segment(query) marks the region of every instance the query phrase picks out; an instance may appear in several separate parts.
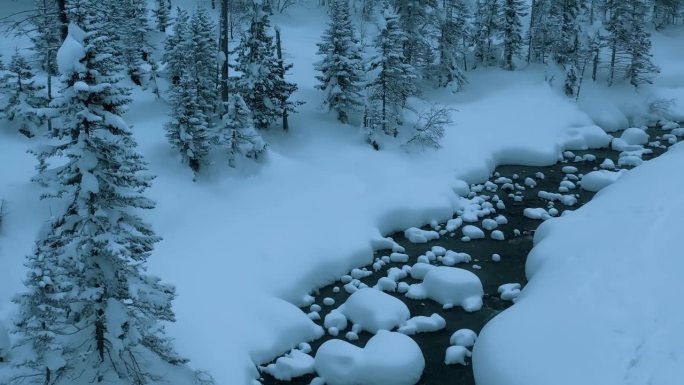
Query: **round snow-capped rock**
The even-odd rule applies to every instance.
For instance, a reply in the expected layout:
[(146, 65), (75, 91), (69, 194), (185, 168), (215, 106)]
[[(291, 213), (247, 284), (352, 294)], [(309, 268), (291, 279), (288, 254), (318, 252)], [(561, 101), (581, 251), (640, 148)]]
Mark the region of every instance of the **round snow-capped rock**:
[(630, 145), (644, 145), (648, 143), (649, 139), (649, 135), (643, 130), (639, 128), (633, 127), (627, 129), (622, 133), (621, 138), (625, 142)]
[(563, 167), (562, 168), (562, 172), (566, 174), (573, 174), (577, 172), (578, 170), (576, 167), (572, 166), (565, 166)]
[(499, 230), (495, 230), (490, 235), (493, 240), (503, 241), (505, 240), (505, 236), (503, 232)]
[(618, 179), (624, 174), (625, 170), (621, 170), (616, 172), (605, 170), (600, 170), (598, 171), (594, 171), (584, 175), (581, 181), (581, 185), (582, 189), (589, 191), (596, 192), (613, 183)]
[(482, 227), (487, 230), (491, 231), (496, 229), (498, 226), (499, 225), (497, 221), (493, 219), (487, 218), (482, 221)]
[(471, 225), (465, 225), (462, 230), (464, 237), (468, 237), (470, 240), (475, 239), (481, 239), (485, 237), (485, 235), (483, 231), (479, 228), (475, 226)]
[(501, 299), (510, 301), (514, 301), (519, 295), (521, 291), (521, 285), (518, 283), (510, 283), (499, 286), (498, 291)]
[(443, 266), (432, 268), (426, 275), (422, 283), (411, 285), (406, 296), (413, 299), (422, 299), (429, 298), (447, 307), (452, 306), (461, 306), (465, 311), (470, 312), (480, 310), (482, 306), (482, 297), (484, 293), (481, 281), (477, 276), (470, 271), (458, 268)]
[(455, 345), (467, 347), (471, 347), (474, 345), (477, 338), (477, 334), (473, 330), (467, 329), (459, 329), (451, 335), (450, 340), (450, 344)]
[(466, 347), (455, 345), (457, 346), (451, 346), (447, 348), (445, 355), (445, 361), (444, 361), (446, 365), (450, 365), (457, 364), (466, 365), (466, 357), (471, 357), (471, 353)]
[(319, 376), (324, 379), (327, 385), (415, 385), (419, 380), (425, 366), (425, 362), (422, 352), (414, 340), (404, 334), (385, 331), (381, 331), (370, 339), (363, 349), (357, 347), (345, 341), (336, 339), (325, 342), (316, 352), (314, 367)]
[(400, 300), (390, 295), (378, 290), (370, 288), (365, 288), (357, 291), (352, 294), (343, 305), (338, 308), (353, 324), (358, 324), (362, 329), (374, 334), (381, 330), (391, 330), (401, 325), (410, 318), (410, 313), (408, 307)]

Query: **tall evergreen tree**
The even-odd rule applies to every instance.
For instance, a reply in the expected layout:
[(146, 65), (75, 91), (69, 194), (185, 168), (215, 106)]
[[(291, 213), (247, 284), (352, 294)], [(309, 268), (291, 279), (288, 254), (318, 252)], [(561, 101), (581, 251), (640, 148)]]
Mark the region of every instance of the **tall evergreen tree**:
[(322, 73), (315, 78), (320, 82), (316, 87), (326, 92), (325, 104), (329, 110), (334, 110), (337, 114), (337, 119), (343, 123), (347, 123), (351, 112), (359, 110), (363, 103), (361, 92), (362, 88), (361, 82), (363, 66), (360, 49), (355, 34), (350, 15), (348, 0), (334, 0), (331, 6), (330, 14), (331, 20), (323, 36), (323, 41), (318, 44), (318, 54), (324, 57), (316, 65), (316, 69)]
[(254, 127), (250, 112), (240, 93), (232, 93), (229, 97), (227, 112), (223, 119), (223, 124), (218, 138), (221, 146), (227, 149), (230, 167), (236, 167), (236, 162), (239, 157), (244, 157), (252, 159), (257, 159), (266, 149), (266, 143)]
[(170, 0), (156, 0), (156, 6), (154, 9), (154, 16), (156, 21), (156, 25), (159, 32), (165, 32), (170, 22)]
[(450, 85), (454, 85), (458, 89), (468, 82), (463, 71), (467, 67), (466, 48), (466, 41), (469, 35), (468, 22), (468, 11), (467, 6), (463, 0), (444, 0), (443, 5), (444, 6), (442, 19), (440, 22), (440, 35), (438, 45), (439, 56), (435, 70), (438, 83), (440, 87), (445, 87)]
[(125, 0), (121, 1), (115, 0), (114, 8), (121, 7), (122, 19), (120, 25), (112, 26), (115, 30), (119, 31), (119, 48), (123, 57), (123, 61), (127, 71), (132, 81), (138, 85), (142, 85), (143, 64), (148, 62), (152, 47), (148, 41), (148, 37), (151, 30), (147, 15), (148, 11), (147, 6), (147, 0)]
[(188, 70), (194, 81), (194, 86), (197, 96), (197, 102), (201, 110), (206, 116), (211, 125), (215, 117), (218, 100), (217, 95), (218, 80), (217, 75), (217, 43), (215, 37), (215, 26), (206, 11), (199, 6), (194, 12), (190, 19), (188, 33), (188, 40), (181, 44), (182, 54), (187, 55), (191, 53)]
[[(17, 354), (18, 365), (26, 371), (27, 382), (37, 384), (72, 384), (76, 381), (139, 385), (160, 380), (169, 367), (186, 362), (174, 352), (169, 338), (165, 336), (162, 322), (175, 321), (170, 301), (175, 297), (174, 288), (145, 273), (146, 261), (159, 238), (147, 224), (135, 213), (135, 209), (151, 209), (155, 204), (142, 194), (153, 178), (145, 174), (145, 165), (128, 126), (120, 116), (129, 102), (128, 91), (118, 86), (116, 56), (102, 21), (107, 17), (93, 0), (78, 0), (84, 31), (71, 24), (69, 34), (59, 53), (59, 65), (66, 87), (54, 105), (62, 119), (61, 125), (50, 133), (53, 144), (37, 151), (41, 171), (36, 180), (48, 187), (45, 197), (60, 197), (64, 205), (37, 241), (34, 253), (27, 259), (28, 275), (25, 282), (28, 290), (15, 299), (20, 311), (14, 332), (18, 338), (15, 349), (31, 349), (32, 354)], [(52, 158), (61, 159), (54, 167), (47, 164)]]
[(34, 73), (27, 60), (17, 51), (12, 57), (8, 69), (10, 78), (7, 84), (7, 90), (8, 102), (5, 108), (5, 115), (8, 120), (17, 122), (19, 132), (28, 137), (32, 137), (36, 135), (44, 120), (40, 111), (47, 106), (47, 100), (42, 94), (43, 87), (37, 84)]
[(394, 0), (395, 9), (399, 16), (399, 24), (406, 37), (404, 44), (404, 52), (405, 62), (424, 72), (428, 72), (433, 61), (433, 50), (431, 44), (439, 29), (438, 14), (438, 4), (437, 0)]
[(628, 9), (628, 2), (621, 0), (605, 0), (604, 5), (607, 19), (604, 23), (607, 34), (605, 41), (610, 53), (609, 70), (609, 77), (608, 84), (613, 85), (620, 72), (626, 68), (626, 60), (625, 47), (629, 45), (630, 31), (630, 25)]
[(187, 12), (183, 8), (177, 8), (176, 17), (173, 26), (173, 33), (166, 39), (163, 59), (166, 64), (166, 71), (172, 87), (179, 84), (184, 70), (189, 65), (190, 59), (188, 54), (184, 51), (186, 47), (186, 43), (189, 39), (189, 22), (190, 18)]
[(183, 162), (188, 165), (195, 173), (199, 172), (204, 159), (208, 153), (210, 148), (209, 121), (199, 101), (198, 87), (200, 87), (190, 73), (183, 73), (177, 87), (173, 88), (170, 97), (171, 113), (171, 121), (165, 125), (169, 142), (180, 152)]
[(489, 66), (496, 63), (497, 51), (496, 43), (494, 41), (500, 29), (499, 6), (498, 0), (477, 0), (475, 14), (475, 19), (473, 37), (473, 41), (475, 48), (475, 65)]
[(367, 130), (368, 142), (375, 147), (380, 147), (377, 136), (378, 132), (394, 137), (398, 135), (400, 127), (403, 123), (403, 109), (408, 98), (418, 93), (415, 83), (417, 77), (415, 68), (404, 61), (404, 45), (407, 38), (399, 25), (399, 17), (393, 10), (387, 9), (384, 13), (384, 27), (377, 36), (376, 47), (378, 54), (370, 63), (370, 69), (374, 74), (374, 78), (368, 83), (369, 95), (369, 101), (366, 113), (365, 126)]
[(260, 129), (265, 129), (277, 120), (283, 118), (287, 112), (294, 112), (297, 104), (289, 100), (290, 96), (296, 89), (296, 85), (285, 80), (285, 72), (292, 66), (284, 64), (276, 55), (273, 39), (269, 34), (270, 24), (268, 13), (258, 7), (251, 21), (250, 28), (243, 36), (237, 48), (237, 61), (236, 70), (243, 74), (236, 82), (239, 91), (252, 112), (255, 126)]
[(29, 19), (35, 32), (29, 35), (33, 44), (33, 50), (38, 58), (40, 63), (40, 68), (52, 76), (57, 75), (57, 67), (55, 59), (56, 53), (61, 43), (61, 38), (60, 34), (61, 24), (58, 6), (55, 0), (34, 0), (35, 15)]
[(629, 37), (627, 51), (629, 58), (629, 63), (626, 75), (631, 85), (638, 88), (641, 84), (648, 84), (652, 83), (652, 76), (660, 71), (651, 59), (651, 38), (649, 32), (645, 29), (647, 13), (646, 0), (629, 0), (628, 16), (630, 24)]
[(523, 45), (523, 35), (521, 18), (527, 15), (526, 10), (526, 5), (524, 0), (504, 0), (500, 12), (500, 20), (499, 25), (501, 26), (500, 35), (502, 40), (503, 50), (503, 68), (509, 70), (514, 70), (513, 58), (520, 55)]

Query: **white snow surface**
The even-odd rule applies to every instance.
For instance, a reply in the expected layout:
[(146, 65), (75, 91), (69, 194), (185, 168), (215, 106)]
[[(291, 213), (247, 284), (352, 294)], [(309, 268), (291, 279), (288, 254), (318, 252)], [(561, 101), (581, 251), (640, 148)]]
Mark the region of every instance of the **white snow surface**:
[(613, 183), (621, 177), (627, 170), (620, 170), (615, 172), (606, 170), (599, 170), (597, 171), (593, 171), (583, 176), (581, 180), (581, 186), (584, 190), (596, 192)]
[(325, 380), (327, 385), (413, 385), (418, 382), (425, 366), (424, 358), (419, 347), (414, 340), (403, 334), (394, 332), (380, 331), (370, 339), (364, 348), (357, 347), (345, 341), (336, 339), (325, 342), (318, 350), (315, 357), (315, 369), (319, 376)]
[(338, 310), (351, 322), (360, 326), (362, 329), (374, 334), (381, 330), (391, 330), (401, 325), (410, 318), (410, 313), (408, 307), (400, 300), (379, 290), (372, 288), (365, 288), (354, 292)]
[(684, 327), (684, 310), (678, 304), (684, 291), (681, 230), (684, 225), (684, 180), (680, 168), (684, 161), (684, 145), (678, 144), (663, 155), (627, 173), (581, 208), (569, 215), (547, 221), (540, 226), (535, 236), (535, 246), (528, 259), (526, 269), (529, 281), (513, 306), (500, 314), (484, 327), (475, 346), (473, 360), (477, 385), (570, 385), (581, 384), (624, 385), (672, 385), (684, 377)]
[[(457, 95), (447, 91), (428, 91), (424, 97), (456, 108), (453, 126), (447, 127), (441, 151), (410, 155), (393, 148), (378, 152), (368, 148), (356, 127), (342, 126), (320, 108), (321, 92), (315, 89), (312, 65), (317, 60), (316, 45), (328, 19), (323, 8), (299, 8), (290, 15), (276, 17), (273, 24), (281, 26), (286, 54), (295, 64), (290, 78), (300, 85), (295, 98), (306, 102), (291, 119), (291, 133), (270, 135), (270, 153), (263, 165), (230, 170), (219, 162), (193, 184), (191, 171), (182, 165), (164, 137), (162, 125), (168, 118), (168, 106), (149, 93), (133, 87), (134, 102), (125, 116), (154, 175), (158, 176), (147, 194), (158, 203), (156, 209), (141, 214), (163, 238), (150, 258), (150, 272), (177, 286), (178, 298), (173, 302), (178, 321), (167, 328), (181, 354), (191, 359), (192, 366), (208, 370), (220, 385), (248, 385), (260, 375), (254, 365), (268, 363), (304, 341), (315, 339), (323, 333), (297, 306), (311, 289), (334, 281), (354, 267), (371, 264), (373, 244), (385, 234), (432, 221), (452, 219), (465, 184), (485, 180), (497, 164), (551, 165), (564, 150), (598, 146), (610, 140), (597, 125), (612, 130), (628, 128), (630, 120), (650, 120), (646, 103), (658, 98), (678, 100), (665, 119), (684, 120), (684, 53), (679, 48), (684, 30), (655, 33), (653, 52), (661, 72), (653, 86), (643, 86), (637, 94), (627, 87), (599, 87), (585, 81), (579, 105), (545, 83), (543, 70), (535, 68), (512, 72), (492, 69), (469, 71), (470, 85)], [(38, 201), (42, 190), (28, 179), (35, 174), (35, 158), (26, 152), (38, 143), (8, 130), (0, 130), (0, 162), (13, 167), (0, 167), (1, 194), (9, 208), (0, 237), (0, 320), (7, 320), (15, 310), (9, 299), (23, 288), (25, 255), (31, 254), (38, 230), (49, 220), (55, 202)], [(12, 52), (15, 46), (29, 46), (27, 36), (4, 38), (0, 37), (1, 52)], [(193, 10), (195, 1), (179, 0), (173, 3)], [(333, 220), (334, 232), (326, 224)], [(79, 55), (63, 53), (64, 58)]]
[(422, 283), (412, 284), (406, 296), (412, 299), (422, 299), (429, 298), (447, 307), (460, 306), (467, 312), (471, 312), (479, 310), (482, 306), (482, 297), (484, 293), (481, 281), (475, 274), (467, 270), (458, 268), (444, 266), (441, 266), (430, 269), (426, 274)]

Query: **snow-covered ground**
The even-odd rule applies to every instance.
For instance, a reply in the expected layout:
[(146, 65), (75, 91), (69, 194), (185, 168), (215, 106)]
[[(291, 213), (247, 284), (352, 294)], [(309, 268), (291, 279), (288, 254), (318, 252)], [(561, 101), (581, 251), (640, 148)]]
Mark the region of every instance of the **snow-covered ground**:
[[(657, 84), (634, 93), (631, 89), (594, 87), (586, 84), (578, 106), (545, 83), (542, 71), (534, 68), (516, 72), (489, 70), (470, 73), (470, 85), (461, 93), (435, 92), (424, 97), (456, 107), (455, 124), (448, 128), (441, 151), (409, 155), (399, 150), (375, 152), (365, 142), (356, 127), (342, 126), (320, 108), (321, 93), (314, 89), (315, 51), (326, 17), (319, 8), (297, 12), (295, 17), (278, 19), (289, 60), (295, 63), (291, 77), (299, 84), (298, 98), (307, 102), (292, 119), (290, 134), (270, 133), (270, 156), (264, 165), (233, 171), (218, 163), (194, 184), (190, 170), (181, 165), (165, 138), (162, 125), (167, 119), (167, 107), (148, 93), (137, 91), (127, 117), (153, 174), (158, 176), (148, 195), (159, 204), (155, 210), (143, 214), (162, 238), (150, 261), (150, 271), (177, 286), (179, 296), (175, 302), (178, 322), (168, 327), (179, 352), (192, 360), (193, 366), (211, 371), (219, 384), (248, 384), (259, 375), (254, 364), (264, 364), (322, 332), (297, 306), (311, 289), (329, 282), (357, 266), (371, 264), (373, 243), (389, 232), (451, 217), (459, 200), (460, 177), (470, 181), (483, 180), (497, 164), (518, 163), (539, 165), (555, 163), (563, 149), (605, 145), (608, 141), (596, 122), (610, 129), (624, 128), (643, 119), (646, 103), (660, 97), (681, 98), (671, 118), (684, 118), (684, 52), (674, 49), (684, 35), (683, 29), (656, 36), (654, 43), (655, 60), (663, 70)], [(627, 174), (579, 212), (544, 226), (545, 239), (534, 255), (546, 255), (544, 244), (568, 245), (576, 264), (569, 256), (553, 254), (521, 294), (515, 306), (494, 321), (476, 345), (474, 361), (481, 384), (497, 384), (517, 373), (533, 376), (533, 370), (519, 370), (522, 365), (536, 365), (535, 354), (541, 354), (549, 373), (561, 367), (574, 370), (567, 360), (590, 364), (594, 357), (607, 357), (606, 348), (624, 348), (609, 364), (635, 368), (633, 372), (622, 371), (637, 383), (652, 363), (677, 370), (668, 353), (683, 353), (665, 333), (672, 319), (677, 290), (657, 292), (677, 271), (675, 230), (684, 204), (675, 194), (681, 190), (681, 179), (672, 178), (672, 168), (684, 154), (682, 146), (671, 154), (643, 167), (648, 171)], [(24, 256), (31, 252), (38, 229), (50, 216), (50, 202), (39, 202), (40, 188), (29, 181), (37, 162), (26, 151), (36, 143), (1, 129), (0, 198), (6, 199), (8, 211), (0, 237), (0, 319), (6, 322), (13, 309), (9, 300), (22, 286)], [(565, 296), (573, 288), (578, 304), (600, 304), (609, 313), (585, 311), (582, 317), (593, 314), (591, 323), (560, 319), (561, 309), (540, 312), (555, 287)], [(600, 243), (599, 232), (589, 232), (597, 245), (578, 246), (568, 227), (602, 223), (595, 216), (613, 219), (621, 212), (620, 230), (602, 227), (611, 243)], [(530, 324), (518, 333), (510, 330), (518, 318), (539, 320), (553, 316), (558, 330), (536, 329)], [(564, 350), (563, 341), (552, 342), (586, 326), (587, 339), (572, 341), (583, 350)], [(592, 250), (602, 251), (600, 261), (578, 262)], [(543, 377), (518, 382), (525, 385), (558, 383)], [(612, 347), (613, 340), (596, 338), (607, 335), (619, 337), (621, 332), (628, 336)], [(616, 201), (607, 197), (624, 190), (620, 205), (608, 210)], [(611, 323), (615, 314), (624, 315), (624, 322)], [(568, 271), (563, 277), (552, 278), (554, 271)], [(0, 46), (6, 52), (11, 44), (5, 39)], [(524, 344), (510, 341), (527, 336)], [(478, 364), (493, 359), (493, 367)], [(594, 372), (578, 370), (577, 374), (590, 375)], [(660, 191), (669, 182), (673, 189)], [(508, 354), (516, 347), (521, 355)], [(612, 382), (575, 381), (608, 384)]]

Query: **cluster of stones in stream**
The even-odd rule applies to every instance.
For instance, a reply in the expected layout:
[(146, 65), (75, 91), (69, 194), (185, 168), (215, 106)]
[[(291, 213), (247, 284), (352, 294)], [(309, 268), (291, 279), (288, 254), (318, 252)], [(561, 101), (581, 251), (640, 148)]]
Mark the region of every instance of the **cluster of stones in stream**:
[[(575, 210), (590, 200), (595, 193), (581, 189), (578, 182), (583, 174), (615, 165), (615, 170), (633, 168), (632, 164), (620, 166), (619, 157), (622, 152), (607, 148), (587, 151), (565, 151), (563, 160), (553, 166), (543, 167), (500, 165), (487, 183), (472, 185), (469, 198), (481, 203), (491, 202), (483, 207), (492, 208), (489, 214), (480, 216), (474, 225), (481, 226), (483, 220), (503, 215), (508, 221), (496, 228), (504, 234), (505, 240), (492, 239), (490, 230), (483, 239), (464, 240), (461, 235), (462, 227), (452, 232), (445, 232), (446, 223), (434, 223), (422, 229), (441, 232), (440, 238), (423, 243), (411, 243), (401, 231), (390, 235), (410, 261), (379, 263), (392, 250), (377, 250), (374, 254), (375, 268), (371, 265), (357, 269), (339, 280), (312, 293), (316, 302), (301, 309), (322, 327), (326, 315), (347, 300), (353, 290), (345, 290), (345, 284), (361, 287), (373, 287), (390, 269), (413, 265), (434, 246), (470, 255), (473, 259), (468, 263), (459, 263), (455, 267), (471, 271), (479, 277), (484, 288), (483, 307), (480, 311), (468, 312), (459, 307), (444, 309), (441, 304), (430, 300), (413, 300), (398, 292), (387, 292), (405, 303), (413, 316), (438, 314), (446, 320), (446, 327), (439, 331), (415, 334), (411, 336), (419, 345), (425, 358), (425, 368), (418, 384), (475, 384), (471, 365), (445, 365), (444, 360), (450, 337), (457, 329), (470, 329), (479, 334), (483, 326), (500, 312), (511, 306), (513, 302), (501, 299), (498, 289), (503, 284), (513, 283), (526, 284), (525, 269), (526, 258), (533, 246), (532, 237), (541, 220), (528, 218), (524, 213), (525, 208), (543, 208), (553, 216), (562, 215), (563, 210)], [(659, 127), (650, 127), (647, 131), (654, 141), (648, 143), (641, 155), (645, 161), (658, 156), (677, 141), (675, 136)], [(262, 373), (261, 382), (266, 385), (279, 384), (308, 385), (317, 376), (310, 374), (282, 382), (267, 373)], [(313, 355), (324, 342), (334, 338), (345, 339), (345, 332), (335, 336), (329, 334), (309, 344)], [(363, 347), (373, 335), (362, 331), (351, 344)], [(408, 275), (400, 281), (409, 284), (420, 283)], [(564, 201), (571, 207), (557, 200), (559, 196), (574, 197)], [(496, 253), (500, 258), (491, 258)], [(432, 264), (441, 265), (438, 260)]]

